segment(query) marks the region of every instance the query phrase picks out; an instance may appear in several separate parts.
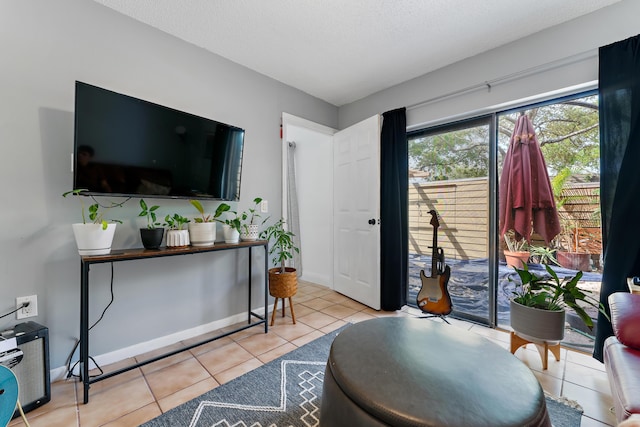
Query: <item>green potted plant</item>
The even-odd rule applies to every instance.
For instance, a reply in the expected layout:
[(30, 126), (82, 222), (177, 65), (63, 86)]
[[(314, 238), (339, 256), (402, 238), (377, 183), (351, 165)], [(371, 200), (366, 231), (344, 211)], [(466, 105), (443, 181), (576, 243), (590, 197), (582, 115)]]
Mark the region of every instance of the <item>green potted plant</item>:
[(256, 223), (257, 219), (261, 217), (257, 210), (258, 205), (262, 202), (262, 198), (258, 197), (253, 200), (254, 206), (247, 211), (240, 213), (240, 220), (241, 222), (239, 232), (240, 230), (240, 239), (247, 241), (254, 241), (258, 239), (259, 233), (259, 225)]
[(555, 254), (557, 250), (556, 249), (545, 246), (530, 245), (529, 248), (530, 258), (533, 263), (542, 264), (553, 264), (559, 266), (561, 266), (556, 259)]
[(504, 234), (504, 240), (507, 247), (508, 248), (503, 251), (507, 265), (511, 267), (522, 268), (528, 260), (530, 255), (528, 241), (523, 237), (518, 240), (515, 236), (515, 231), (511, 229)]
[(216, 222), (220, 222), (224, 224), (224, 221), (219, 219), (222, 214), (230, 210), (230, 206), (225, 203), (221, 203), (213, 214), (207, 214), (203, 206), (199, 200), (190, 200), (190, 202), (196, 209), (200, 213), (200, 217), (196, 217), (188, 226), (191, 244), (194, 246), (213, 246), (216, 239)]
[(105, 215), (110, 208), (122, 206), (123, 205), (111, 202), (111, 206), (101, 207), (97, 202), (89, 205), (87, 210), (82, 193), (89, 190), (83, 189), (75, 189), (61, 194), (65, 198), (70, 195), (79, 196), (81, 208), (82, 223), (71, 224), (78, 249), (79, 255), (100, 255), (107, 254), (111, 251), (111, 247), (114, 236), (117, 223), (121, 223), (121, 221), (112, 219), (106, 219)]
[(242, 213), (239, 214), (235, 211), (227, 210), (228, 217), (223, 221), (223, 230), (225, 243), (238, 243), (240, 236), (240, 231), (242, 228)]
[[(573, 172), (570, 168), (566, 167), (560, 170), (551, 182), (556, 205), (561, 223), (561, 233), (554, 240), (557, 251), (556, 255), (558, 263), (563, 267), (575, 270), (591, 270), (591, 255), (585, 245), (588, 240), (582, 234), (579, 222), (571, 216), (564, 206), (571, 203), (579, 200), (580, 196), (564, 196), (563, 190), (573, 174)], [(594, 217), (599, 219), (599, 213)]]
[(559, 264), (566, 268), (576, 270), (591, 270), (591, 255), (588, 250), (584, 247), (589, 239), (581, 232), (578, 221), (571, 219), (561, 219), (562, 231), (555, 239), (557, 247), (557, 257)]
[(162, 226), (157, 220), (156, 212), (159, 208), (158, 204), (149, 207), (143, 199), (140, 199), (139, 205), (140, 203), (141, 212), (139, 213), (139, 217), (146, 217), (147, 225), (145, 228), (140, 228), (140, 233), (142, 242), (145, 249), (159, 249), (164, 233), (164, 228), (158, 226)]
[(299, 249), (294, 242), (295, 235), (284, 228), (285, 222), (282, 218), (274, 224), (266, 228), (260, 235), (260, 237), (269, 241), (271, 245), (268, 253), (273, 256), (272, 261), (277, 266), (268, 270), (269, 280), (269, 293), (276, 298), (271, 321), (271, 325), (274, 324), (278, 298), (282, 298), (283, 310), (284, 317), (284, 298), (288, 298), (293, 321), (295, 325), (295, 317), (291, 297), (295, 295), (297, 291), (297, 269), (285, 266), (286, 261), (292, 259), (294, 252), (299, 253)]
[(191, 221), (187, 218), (182, 216), (175, 212), (172, 217), (171, 215), (165, 215), (165, 221), (164, 225), (168, 227), (167, 234), (167, 247), (183, 247), (190, 245), (189, 231), (184, 227)]
[(548, 276), (539, 276), (529, 271), (526, 264), (523, 269), (515, 268), (520, 280), (514, 291), (510, 303), (511, 326), (518, 335), (533, 342), (540, 341), (552, 342), (561, 341), (564, 337), (565, 316), (567, 308), (572, 310), (584, 323), (589, 329), (593, 329), (593, 320), (584, 308), (590, 306), (601, 312), (608, 317), (602, 305), (594, 297), (590, 295), (591, 291), (579, 288), (578, 283), (583, 274), (580, 270), (572, 277), (559, 278), (557, 274), (549, 265), (545, 265)]

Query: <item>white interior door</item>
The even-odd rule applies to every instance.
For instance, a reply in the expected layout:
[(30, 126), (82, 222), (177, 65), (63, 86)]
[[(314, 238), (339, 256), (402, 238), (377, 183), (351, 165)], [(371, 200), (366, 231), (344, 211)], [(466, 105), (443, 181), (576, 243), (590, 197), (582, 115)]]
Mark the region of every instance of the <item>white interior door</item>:
[(379, 156), (380, 134), (380, 116), (377, 115), (336, 133), (333, 141), (334, 164), (334, 290), (377, 310), (380, 310), (380, 248), (379, 223), (380, 165)]

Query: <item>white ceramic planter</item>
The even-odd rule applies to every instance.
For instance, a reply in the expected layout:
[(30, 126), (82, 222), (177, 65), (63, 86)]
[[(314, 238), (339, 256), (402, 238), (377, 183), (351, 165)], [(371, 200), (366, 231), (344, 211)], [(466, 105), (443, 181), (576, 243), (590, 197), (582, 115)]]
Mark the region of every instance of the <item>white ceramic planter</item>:
[(235, 229), (225, 224), (223, 228), (225, 243), (238, 243), (240, 233)]
[(197, 223), (193, 222), (188, 224), (188, 229), (190, 237), (191, 245), (200, 247), (213, 246), (215, 242), (216, 236), (216, 222), (201, 223)]
[(77, 245), (78, 251), (80, 255), (102, 255), (107, 254), (111, 251), (111, 247), (116, 227), (115, 223), (108, 224), (107, 229), (104, 231), (101, 224), (91, 224), (77, 223), (72, 225), (73, 230)]
[(244, 241), (254, 241), (258, 239), (259, 232), (258, 229), (258, 225), (248, 225), (247, 227), (243, 226), (242, 229), (243, 230), (240, 234), (240, 238)]
[(539, 308), (528, 307), (511, 300), (510, 303), (510, 318), (511, 326), (516, 333), (521, 337), (535, 343), (544, 342), (553, 343), (561, 341), (564, 337), (565, 327), (565, 310), (553, 311), (538, 309)]
[(166, 234), (166, 243), (167, 247), (180, 247), (189, 246), (190, 242), (189, 235), (189, 230), (168, 230)]

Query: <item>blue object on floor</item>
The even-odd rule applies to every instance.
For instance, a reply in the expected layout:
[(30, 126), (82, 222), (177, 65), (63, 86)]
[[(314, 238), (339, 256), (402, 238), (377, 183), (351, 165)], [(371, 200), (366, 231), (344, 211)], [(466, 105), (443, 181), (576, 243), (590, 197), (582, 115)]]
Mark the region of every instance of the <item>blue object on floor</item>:
[(15, 411), (19, 392), (17, 379), (14, 373), (7, 367), (0, 365), (0, 426), (6, 426), (12, 418)]

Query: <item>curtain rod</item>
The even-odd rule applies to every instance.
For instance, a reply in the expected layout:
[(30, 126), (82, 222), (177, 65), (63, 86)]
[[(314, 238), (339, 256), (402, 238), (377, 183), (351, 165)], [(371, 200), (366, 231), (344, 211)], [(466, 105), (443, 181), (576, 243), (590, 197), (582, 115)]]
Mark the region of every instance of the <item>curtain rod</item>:
[(437, 102), (486, 88), (489, 93), (492, 87), (496, 85), (539, 73), (548, 71), (598, 56), (598, 49), (583, 52), (558, 60), (549, 62), (513, 73), (505, 76), (500, 77), (441, 95), (407, 106), (406, 109), (409, 110), (425, 106)]

